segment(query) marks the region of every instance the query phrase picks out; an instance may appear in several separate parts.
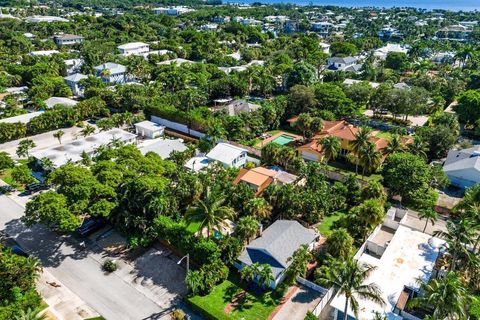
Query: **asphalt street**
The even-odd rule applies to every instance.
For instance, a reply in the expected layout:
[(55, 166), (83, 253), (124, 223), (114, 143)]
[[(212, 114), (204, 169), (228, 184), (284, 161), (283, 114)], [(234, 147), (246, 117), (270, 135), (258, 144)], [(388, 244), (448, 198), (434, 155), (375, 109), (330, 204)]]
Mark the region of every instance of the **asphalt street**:
[(12, 237), (27, 251), (40, 259), (44, 268), (93, 308), (107, 319), (123, 320), (159, 319), (165, 316), (168, 311), (164, 309), (115, 274), (106, 275), (102, 272), (99, 262), (90, 256), (102, 254), (100, 250), (92, 253), (90, 248), (84, 249), (67, 240), (68, 236), (61, 236), (40, 225), (36, 225), (31, 228), (26, 227), (20, 220), (24, 212), (24, 208), (16, 202), (4, 195), (0, 195), (0, 230), (4, 230), (8, 235)]

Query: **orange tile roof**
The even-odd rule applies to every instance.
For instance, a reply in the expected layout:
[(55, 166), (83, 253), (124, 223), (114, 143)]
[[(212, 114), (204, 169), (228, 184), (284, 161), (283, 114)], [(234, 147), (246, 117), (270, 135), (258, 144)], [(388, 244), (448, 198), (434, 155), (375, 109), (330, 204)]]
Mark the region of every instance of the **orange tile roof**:
[(274, 178), (277, 173), (276, 171), (268, 169), (262, 167), (258, 167), (249, 170), (244, 168), (241, 168), (239, 173), (234, 182), (235, 185), (241, 182), (245, 182), (257, 187), (256, 195), (260, 194), (267, 187), (274, 181)]

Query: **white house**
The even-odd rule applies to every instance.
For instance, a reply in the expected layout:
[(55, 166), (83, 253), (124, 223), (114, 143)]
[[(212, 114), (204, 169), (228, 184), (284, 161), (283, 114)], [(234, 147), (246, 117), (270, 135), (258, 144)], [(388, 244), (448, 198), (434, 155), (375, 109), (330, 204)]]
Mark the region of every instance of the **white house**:
[(380, 59), (384, 60), (390, 52), (395, 52), (407, 54), (410, 48), (410, 46), (397, 44), (387, 43), (386, 45), (374, 51), (374, 55)]
[(60, 17), (52, 16), (42, 16), (37, 15), (33, 16), (27, 17), (25, 19), (26, 22), (33, 23), (38, 23), (45, 22), (49, 23), (56, 22), (68, 22), (68, 20)]
[(26, 124), (32, 119), (42, 114), (45, 111), (39, 111), (35, 112), (32, 112), (16, 116), (7, 118), (0, 119), (0, 123), (16, 123), (18, 122)]
[(123, 56), (137, 55), (141, 55), (150, 51), (149, 44), (148, 44), (141, 42), (131, 42), (133, 43), (128, 43), (118, 46), (117, 48)]
[[(354, 257), (359, 264), (376, 267), (363, 284), (375, 283), (381, 291), (381, 296), (385, 303), (381, 305), (371, 301), (357, 297), (358, 305), (358, 318), (356, 318), (350, 306), (347, 310), (349, 320), (373, 320), (376, 313), (388, 319), (404, 320), (419, 320), (419, 318), (409, 313), (406, 307), (408, 302), (411, 298), (420, 294), (420, 286), (419, 281), (428, 282), (436, 273), (435, 264), (445, 242), (424, 232), (406, 226), (388, 218), (388, 223), (377, 227)], [(334, 310), (336, 320), (344, 319), (345, 298), (344, 294), (337, 294), (331, 302), (331, 306)]]
[(30, 52), (30, 55), (35, 56), (52, 56), (53, 54), (57, 54), (60, 52), (57, 50), (41, 50), (37, 51), (34, 51)]
[(66, 77), (64, 79), (66, 83), (71, 89), (74, 95), (79, 96), (83, 96), (83, 90), (84, 88), (80, 85), (80, 81), (89, 77), (85, 75), (80, 73), (76, 73)]
[(194, 11), (193, 9), (186, 7), (179, 6), (175, 7), (171, 7), (167, 8), (163, 7), (154, 8), (153, 11), (156, 14), (165, 14), (171, 16), (177, 16), (186, 13)]
[(261, 236), (250, 243), (240, 255), (234, 265), (240, 270), (247, 266), (257, 263), (262, 264), (267, 264), (271, 266), (274, 281), (269, 285), (273, 290), (280, 284), (285, 277), (285, 272), (292, 262), (291, 258), (296, 250), (297, 250), (303, 245), (307, 245), (310, 250), (314, 248), (319, 236), (314, 230), (303, 227), (299, 222), (292, 220), (277, 220), (263, 232)]
[(84, 60), (80, 58), (76, 58), (74, 59), (68, 59), (64, 60), (67, 70), (66, 70), (68, 75), (71, 75), (79, 72), (84, 63)]
[(81, 43), (84, 41), (84, 37), (76, 35), (70, 34), (58, 34), (53, 37), (56, 44), (60, 46), (65, 45), (72, 45)]
[(236, 168), (242, 167), (246, 164), (247, 156), (247, 150), (227, 143), (218, 143), (206, 156), (209, 160), (213, 161), (217, 161), (221, 163), (226, 167), (238, 167)]
[(362, 66), (361, 64), (357, 64), (358, 59), (355, 57), (332, 57), (327, 60), (327, 69), (335, 71), (341, 71), (358, 72), (360, 71)]
[(79, 102), (68, 98), (62, 97), (51, 97), (44, 101), (46, 107), (50, 109), (56, 106), (56, 105), (60, 105), (68, 107), (72, 107), (79, 103)]
[(468, 188), (480, 182), (480, 146), (477, 145), (471, 148), (460, 150), (450, 150), (443, 166), (443, 170), (449, 179), (452, 185), (462, 188)]
[(94, 67), (96, 74), (96, 76), (101, 77), (104, 82), (112, 84), (119, 84), (127, 82), (126, 67), (120, 64), (108, 62), (101, 65)]
[(182, 152), (188, 149), (186, 145), (184, 144), (183, 139), (172, 139), (160, 138), (158, 139), (148, 140), (143, 142), (138, 147), (141, 153), (145, 155), (149, 152), (157, 153), (162, 159), (168, 159), (173, 151)]
[(134, 124), (136, 132), (137, 135), (151, 139), (153, 139), (161, 136), (164, 132), (165, 126), (163, 126), (151, 121), (146, 120), (141, 122)]
[(345, 79), (343, 83), (343, 85), (349, 86), (355, 84), (359, 83), (366, 82), (370, 85), (371, 88), (375, 89), (379, 87), (380, 85), (380, 83), (365, 81), (358, 80), (354, 79)]

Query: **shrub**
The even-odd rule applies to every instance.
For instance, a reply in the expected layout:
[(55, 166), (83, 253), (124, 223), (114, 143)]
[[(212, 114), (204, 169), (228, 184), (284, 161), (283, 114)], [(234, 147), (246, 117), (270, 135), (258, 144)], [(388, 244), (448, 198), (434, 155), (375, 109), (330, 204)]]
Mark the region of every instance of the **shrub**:
[(110, 273), (116, 271), (118, 267), (115, 261), (111, 260), (112, 259), (107, 259), (103, 264), (103, 270)]
[(183, 320), (187, 319), (186, 313), (179, 309), (175, 309), (170, 315), (172, 320)]
[(305, 320), (318, 320), (318, 317), (314, 315), (311, 311), (308, 311), (304, 319)]

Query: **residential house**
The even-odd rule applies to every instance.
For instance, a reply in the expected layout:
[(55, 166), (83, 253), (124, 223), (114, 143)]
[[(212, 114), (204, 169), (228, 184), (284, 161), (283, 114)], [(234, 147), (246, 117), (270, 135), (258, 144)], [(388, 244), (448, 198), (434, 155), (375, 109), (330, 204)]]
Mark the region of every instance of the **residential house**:
[(40, 50), (38, 51), (33, 51), (29, 53), (32, 56), (52, 56), (53, 54), (57, 54), (60, 52), (57, 50)]
[(108, 62), (101, 65), (94, 67), (96, 74), (96, 76), (101, 77), (104, 82), (112, 84), (119, 84), (127, 82), (126, 67), (120, 64)]
[(372, 88), (376, 89), (377, 88), (380, 86), (380, 83), (365, 81), (358, 80), (354, 79), (345, 79), (343, 83), (343, 85), (349, 86), (355, 84), (365, 82), (367, 82), (371, 87)]
[(312, 31), (318, 32), (319, 34), (323, 36), (327, 36), (333, 32), (334, 31), (336, 31), (335, 25), (329, 22), (323, 21), (319, 22), (315, 22), (311, 23), (311, 27)]
[(80, 70), (84, 63), (84, 60), (80, 58), (75, 58), (77, 59), (68, 59), (64, 60), (67, 70), (66, 69), (67, 75), (72, 75), (72, 74), (80, 72)]
[(397, 29), (392, 27), (384, 27), (378, 32), (378, 36), (383, 39), (386, 39), (400, 37), (402, 36), (401, 32)]
[(30, 16), (25, 18), (25, 21), (29, 23), (38, 23), (45, 22), (49, 23), (56, 22), (68, 22), (68, 20), (60, 17), (52, 16), (42, 16), (37, 15), (33, 16)]
[(162, 136), (164, 132), (165, 128), (166, 127), (151, 121), (146, 120), (141, 122), (134, 124), (136, 132), (137, 135), (151, 139), (153, 139)]
[(53, 37), (55, 43), (60, 46), (65, 45), (72, 45), (81, 43), (84, 41), (84, 37), (76, 35), (70, 34), (58, 34)]
[(193, 9), (186, 7), (178, 6), (176, 7), (171, 7), (167, 8), (163, 7), (154, 8), (153, 11), (156, 14), (163, 14), (171, 16), (179, 16), (179, 15), (193, 11), (195, 11)]
[(409, 46), (405, 45), (387, 43), (386, 45), (374, 51), (374, 55), (380, 59), (385, 60), (388, 54), (392, 52), (395, 52), (407, 54), (410, 48)]
[(79, 102), (68, 98), (62, 97), (51, 97), (44, 101), (44, 102), (47, 108), (50, 109), (56, 106), (56, 105), (60, 105), (68, 107), (72, 107), (79, 103)]
[(239, 173), (234, 181), (235, 185), (242, 183), (246, 184), (254, 190), (256, 196), (260, 195), (269, 185), (274, 184), (283, 185), (293, 183), (298, 180), (298, 176), (289, 173), (285, 171), (268, 169), (263, 167), (255, 167), (257, 168), (249, 169), (241, 168)]
[(239, 168), (244, 166), (246, 164), (247, 156), (247, 150), (227, 143), (218, 143), (210, 152), (205, 155), (211, 161), (218, 161), (226, 167), (235, 167)]
[(260, 105), (251, 103), (243, 99), (237, 99), (239, 100), (234, 100), (225, 105), (221, 106), (220, 107), (221, 110), (226, 110), (229, 116), (236, 116), (242, 113), (248, 113), (260, 109), (261, 107)]
[(357, 64), (358, 59), (355, 57), (333, 57), (328, 59), (327, 64), (327, 69), (335, 71), (341, 71), (358, 72), (361, 70), (362, 66), (361, 64)]
[(80, 85), (80, 81), (89, 77), (85, 75), (80, 73), (75, 73), (75, 74), (65, 77), (64, 79), (66, 83), (71, 89), (74, 95), (77, 96), (83, 96), (83, 86)]
[[(391, 217), (387, 212), (387, 217), (383, 224), (377, 227), (364, 244), (354, 258), (360, 265), (367, 265), (375, 267), (372, 273), (364, 280), (364, 284), (374, 283), (378, 286), (385, 304), (381, 305), (370, 300), (357, 297), (358, 305), (358, 318), (354, 313), (350, 305), (347, 311), (349, 320), (369, 320), (374, 319), (376, 315), (390, 319), (418, 320), (423, 317), (406, 307), (411, 298), (421, 295), (420, 288), (420, 282), (427, 282), (441, 272), (436, 269), (436, 263), (445, 242), (415, 228), (408, 227), (403, 221), (409, 218), (405, 210), (396, 210)], [(334, 319), (339, 320), (344, 319), (345, 296), (339, 292), (333, 299), (330, 304), (334, 311)]]
[(480, 146), (478, 145), (473, 147), (461, 150), (450, 150), (443, 165), (443, 169), (450, 181), (452, 185), (461, 188), (468, 188), (480, 182)]
[(148, 44), (141, 42), (130, 42), (132, 43), (128, 43), (118, 46), (117, 48), (123, 56), (137, 55), (141, 55), (150, 51), (149, 44)]
[(470, 40), (470, 38), (472, 31), (471, 29), (462, 25), (452, 25), (439, 29), (436, 33), (436, 39), (453, 41), (466, 42)]
[(159, 139), (147, 140), (141, 143), (138, 147), (140, 151), (143, 155), (147, 154), (148, 152), (152, 152), (157, 154), (163, 159), (168, 159), (173, 151), (182, 152), (188, 149), (184, 143), (183, 139), (171, 139), (161, 138)]
[(305, 228), (298, 221), (284, 220), (277, 220), (263, 232), (261, 236), (250, 243), (241, 254), (234, 265), (240, 270), (255, 263), (270, 265), (273, 274), (274, 280), (270, 285), (273, 290), (282, 282), (285, 276), (285, 272), (292, 262), (291, 258), (296, 250), (297, 250), (303, 245), (307, 245), (310, 250), (314, 249), (315, 244), (318, 240), (320, 235), (314, 230)]
[[(321, 131), (316, 134), (311, 140), (311, 141), (297, 149), (302, 158), (308, 161), (316, 161), (320, 162), (323, 158), (323, 153), (321, 144), (317, 142), (318, 140), (329, 136), (333, 136), (339, 139), (341, 145), (341, 149), (338, 156), (345, 157), (352, 149), (352, 142), (356, 139), (356, 135), (360, 129), (343, 120), (338, 121), (324, 121), (324, 125)], [(371, 135), (370, 140), (375, 146), (378, 152), (388, 146), (388, 140)], [(298, 117), (293, 118), (288, 120), (291, 124), (295, 123)]]

